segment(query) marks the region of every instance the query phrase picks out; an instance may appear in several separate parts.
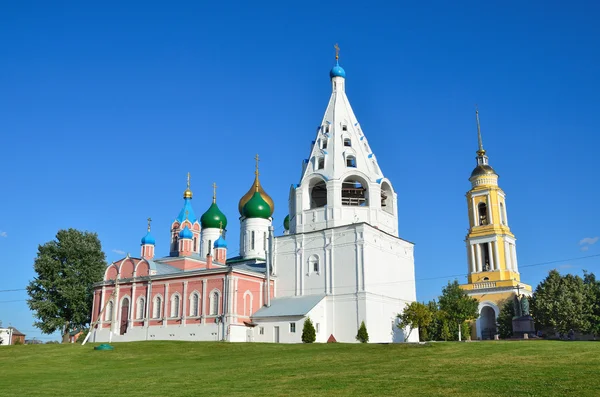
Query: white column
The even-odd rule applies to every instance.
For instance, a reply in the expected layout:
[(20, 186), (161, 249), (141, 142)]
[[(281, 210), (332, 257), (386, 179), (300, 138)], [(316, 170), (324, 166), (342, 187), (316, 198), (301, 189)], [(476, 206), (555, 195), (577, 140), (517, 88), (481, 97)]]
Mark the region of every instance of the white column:
[(499, 253), (498, 242), (496, 241), (492, 242), (492, 243), (494, 259), (496, 267), (496, 270), (502, 270), (501, 267), (501, 265), (499, 257)]
[(165, 320), (169, 317), (170, 313), (168, 312), (170, 300), (168, 296), (168, 288), (169, 284), (165, 282), (164, 296), (165, 294), (163, 301), (163, 322), (162, 326), (165, 327), (167, 326), (168, 320)]
[(182, 303), (182, 313), (181, 317), (182, 325), (186, 326), (186, 315), (188, 297), (187, 290), (188, 285), (188, 281), (184, 281)]
[[(102, 287), (101, 296), (100, 308), (101, 312), (103, 307), (104, 308), (106, 303), (105, 300), (106, 287), (104, 286)], [(105, 315), (104, 311), (99, 314), (100, 323), (99, 321), (100, 327), (100, 328), (104, 328), (103, 325), (104, 319), (101, 317)]]
[[(493, 213), (491, 206), (491, 201), (489, 193), (486, 197), (486, 204), (488, 215), (489, 224), (491, 225), (494, 224)], [(490, 251), (490, 262), (492, 256)], [(490, 267), (492, 268), (491, 264)]]
[(483, 270), (482, 256), (481, 251), (481, 246), (480, 244), (476, 244), (477, 262), (477, 271), (480, 272)]
[(491, 271), (496, 270), (495, 265), (493, 249), (493, 246), (491, 242), (489, 242), (485, 244), (489, 245), (488, 246), (489, 261), (490, 269)]
[(150, 306), (152, 294), (151, 293), (152, 287), (152, 283), (150, 280), (147, 285), (147, 295), (146, 300), (145, 315), (145, 319), (144, 317), (146, 327), (148, 327), (151, 313), (150, 315)]
[[(118, 286), (118, 280), (115, 280), (115, 290), (116, 288), (115, 296), (115, 300), (113, 303), (113, 311), (111, 320), (112, 324), (111, 328), (112, 332), (116, 332), (117, 320), (119, 316), (118, 312), (120, 311), (119, 299), (120, 295), (120, 289)], [(117, 274), (117, 278), (120, 277), (120, 274)]]
[(469, 243), (470, 259), (470, 272), (473, 273), (477, 272), (477, 268), (475, 256), (475, 249), (474, 245)]
[(205, 308), (207, 296), (207, 291), (206, 293), (207, 285), (207, 280), (203, 278), (202, 283), (202, 299), (200, 307), (201, 323), (204, 324), (205, 322)]
[(511, 257), (513, 261), (514, 271), (517, 272), (518, 272), (518, 268), (516, 254), (516, 247), (514, 244), (510, 244), (511, 250)]
[(136, 303), (135, 294), (136, 288), (136, 284), (135, 281), (132, 285), (131, 307), (131, 310), (129, 316), (129, 322), (128, 327), (133, 325), (133, 320), (135, 319), (136, 315)]

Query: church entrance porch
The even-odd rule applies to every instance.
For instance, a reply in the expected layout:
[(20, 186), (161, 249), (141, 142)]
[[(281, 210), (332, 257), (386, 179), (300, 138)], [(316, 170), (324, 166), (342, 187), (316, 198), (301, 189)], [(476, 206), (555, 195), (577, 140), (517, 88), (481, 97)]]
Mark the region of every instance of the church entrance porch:
[(480, 312), (480, 317), (478, 323), (480, 331), (480, 336), (482, 340), (493, 340), (494, 336), (497, 332), (496, 321), (496, 315), (495, 311), (492, 307), (488, 306), (484, 306)]

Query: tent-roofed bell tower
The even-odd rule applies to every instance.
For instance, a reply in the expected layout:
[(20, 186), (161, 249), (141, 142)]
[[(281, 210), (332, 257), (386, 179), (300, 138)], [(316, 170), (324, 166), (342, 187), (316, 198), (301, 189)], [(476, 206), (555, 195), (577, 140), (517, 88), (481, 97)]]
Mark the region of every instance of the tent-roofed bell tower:
[(531, 286), (521, 283), (518, 268), (515, 237), (509, 228), (505, 193), (498, 185), (498, 174), (489, 164), (489, 160), (483, 145), (478, 110), (476, 110), (476, 117), (478, 138), (477, 163), (469, 178), (472, 188), (466, 193), (468, 208), (469, 230), (465, 240), (468, 259), (468, 283), (462, 286), (469, 294), (480, 301), (480, 317), (477, 321), (477, 338), (486, 338), (486, 332), (492, 333), (496, 326), (495, 321), (501, 308), (502, 302), (520, 292), (526, 295), (531, 295)]
[(302, 176), (299, 185), (293, 185), (290, 193), (289, 224), (291, 234), (307, 232), (356, 223), (366, 222), (394, 236), (398, 236), (397, 197), (390, 181), (384, 177), (376, 158), (346, 96), (345, 87), (346, 72), (339, 64), (339, 48), (336, 44), (336, 65), (329, 71), (332, 91), (326, 111), (320, 124), (317, 128), (317, 135), (312, 144), (309, 157), (303, 161)]

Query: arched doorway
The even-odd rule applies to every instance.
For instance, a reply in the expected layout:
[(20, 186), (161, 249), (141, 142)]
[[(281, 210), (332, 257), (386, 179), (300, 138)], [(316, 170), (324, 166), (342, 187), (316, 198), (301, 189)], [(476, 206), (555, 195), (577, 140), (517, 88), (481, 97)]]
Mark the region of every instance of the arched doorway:
[(489, 306), (484, 306), (481, 310), (480, 315), (480, 319), (479, 323), (481, 331), (481, 339), (483, 340), (490, 339), (488, 340), (494, 339), (494, 335), (497, 333), (495, 312), (493, 308)]
[(125, 297), (122, 301), (121, 310), (120, 330), (120, 334), (123, 335), (126, 333), (128, 324), (129, 314), (129, 299)]

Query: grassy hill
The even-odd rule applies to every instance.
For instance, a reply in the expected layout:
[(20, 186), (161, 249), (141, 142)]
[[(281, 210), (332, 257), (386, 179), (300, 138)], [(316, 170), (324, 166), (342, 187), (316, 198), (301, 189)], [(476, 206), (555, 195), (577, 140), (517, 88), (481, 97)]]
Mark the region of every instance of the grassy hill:
[(114, 343), (115, 351), (94, 351), (92, 345), (38, 345), (0, 347), (0, 396), (229, 396), (233, 395), (364, 396), (370, 395), (439, 396), (597, 396), (600, 389), (600, 342), (520, 341), (510, 342), (436, 343), (425, 345), (384, 345), (330, 344), (298, 345), (203, 342), (154, 342)]

